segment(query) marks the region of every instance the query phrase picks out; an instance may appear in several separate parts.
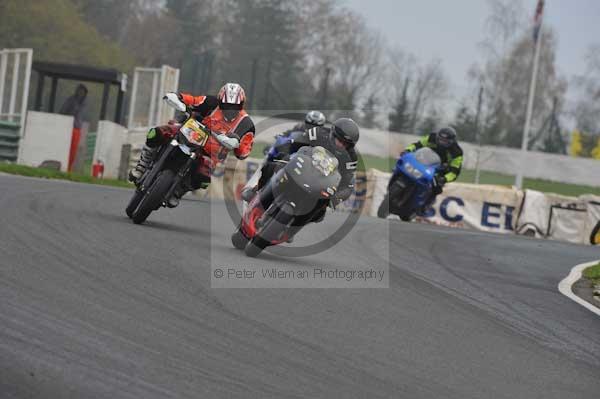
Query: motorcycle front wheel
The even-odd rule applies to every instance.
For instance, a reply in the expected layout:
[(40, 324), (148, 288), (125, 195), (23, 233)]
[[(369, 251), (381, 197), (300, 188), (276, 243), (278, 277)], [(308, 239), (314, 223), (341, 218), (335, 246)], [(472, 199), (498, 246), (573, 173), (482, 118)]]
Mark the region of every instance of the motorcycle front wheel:
[(380, 218), (384, 218), (384, 219), (388, 216), (390, 212), (389, 207), (389, 196), (387, 193), (379, 207), (377, 212), (377, 216)]
[(231, 239), (232, 243), (235, 248), (240, 250), (244, 250), (249, 240), (241, 231), (238, 227), (238, 230), (234, 233), (232, 235)]
[(251, 240), (247, 242), (247, 243), (244, 249), (246, 256), (254, 258), (261, 254), (263, 250), (267, 247), (268, 243), (261, 238), (257, 236)]
[(131, 219), (132, 218), (134, 213), (144, 196), (144, 193), (143, 193), (137, 189), (136, 189), (126, 208), (126, 212), (127, 216)]
[(173, 184), (175, 177), (175, 172), (171, 170), (167, 169), (161, 172), (153, 184), (146, 192), (140, 204), (133, 214), (132, 219), (135, 224), (140, 224), (144, 222), (152, 212), (160, 207), (165, 199), (165, 197)]

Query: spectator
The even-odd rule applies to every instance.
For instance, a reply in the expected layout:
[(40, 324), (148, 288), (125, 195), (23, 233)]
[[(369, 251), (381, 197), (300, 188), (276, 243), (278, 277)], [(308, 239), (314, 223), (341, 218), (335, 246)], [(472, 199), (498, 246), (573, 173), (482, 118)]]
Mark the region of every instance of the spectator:
[(74, 116), (74, 128), (81, 129), (83, 121), (83, 112), (86, 104), (85, 102), (88, 92), (88, 90), (86, 86), (82, 84), (79, 84), (76, 89), (74, 94), (67, 99), (62, 106), (59, 112), (61, 114)]
[(81, 137), (81, 130), (83, 123), (83, 114), (85, 106), (85, 102), (88, 92), (86, 85), (79, 84), (76, 89), (74, 94), (67, 99), (62, 106), (59, 112), (60, 114), (73, 116), (74, 118), (69, 158), (68, 172), (71, 172), (77, 156), (77, 151)]

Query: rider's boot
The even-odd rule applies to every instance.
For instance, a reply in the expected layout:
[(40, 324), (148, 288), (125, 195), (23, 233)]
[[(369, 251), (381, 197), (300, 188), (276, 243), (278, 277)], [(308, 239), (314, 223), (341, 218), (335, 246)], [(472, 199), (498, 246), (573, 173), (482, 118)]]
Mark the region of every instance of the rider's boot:
[(190, 175), (187, 175), (178, 185), (175, 189), (172, 196), (167, 200), (167, 206), (170, 208), (174, 208), (178, 206), (182, 197), (188, 192), (200, 189), (208, 189), (210, 182), (201, 182), (197, 185), (192, 184), (192, 180)]
[(172, 196), (168, 199), (167, 204), (168, 208), (174, 208), (178, 206), (180, 202), (180, 200), (187, 192), (180, 184), (174, 191)]
[(416, 214), (417, 216), (424, 217), (429, 214), (430, 214), (432, 210), (432, 206), (436, 198), (436, 194), (432, 194), (428, 199), (418, 210), (417, 208)]
[(129, 172), (129, 181), (136, 183), (142, 176), (150, 165), (156, 153), (157, 148), (152, 148), (147, 145), (144, 145), (141, 152), (140, 158), (138, 162), (134, 168)]

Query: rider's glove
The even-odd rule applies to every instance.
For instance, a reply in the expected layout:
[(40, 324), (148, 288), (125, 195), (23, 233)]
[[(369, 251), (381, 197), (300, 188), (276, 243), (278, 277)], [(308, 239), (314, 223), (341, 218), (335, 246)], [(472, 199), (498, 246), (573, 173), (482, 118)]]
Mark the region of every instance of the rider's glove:
[(221, 145), (222, 145), (229, 150), (231, 150), (239, 147), (240, 144), (238, 139), (233, 137), (229, 137), (225, 134), (221, 134), (221, 135), (216, 136), (217, 139)]
[(328, 204), (331, 208), (335, 210), (338, 205), (344, 201), (344, 199), (340, 198), (339, 193), (336, 193), (329, 197), (329, 204)]
[(166, 93), (163, 99), (168, 105), (177, 110), (182, 112), (186, 112), (187, 111), (187, 107), (183, 102), (181, 98), (177, 93), (169, 92), (170, 93)]

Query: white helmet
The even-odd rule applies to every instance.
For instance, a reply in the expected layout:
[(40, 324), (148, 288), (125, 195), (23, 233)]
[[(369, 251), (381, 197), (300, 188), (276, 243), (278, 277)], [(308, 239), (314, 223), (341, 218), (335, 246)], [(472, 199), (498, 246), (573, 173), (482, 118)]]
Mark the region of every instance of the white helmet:
[(238, 83), (226, 83), (220, 90), (217, 96), (219, 101), (219, 108), (221, 109), (226, 120), (231, 121), (235, 119), (243, 108), (246, 98), (244, 89)]
[(308, 112), (305, 117), (305, 122), (307, 125), (318, 126), (324, 126), (326, 119), (325, 115), (322, 112), (314, 110), (309, 112)]
[(218, 94), (218, 98), (221, 104), (228, 104), (243, 105), (246, 99), (245, 91), (239, 84), (235, 83), (226, 83), (220, 90)]

